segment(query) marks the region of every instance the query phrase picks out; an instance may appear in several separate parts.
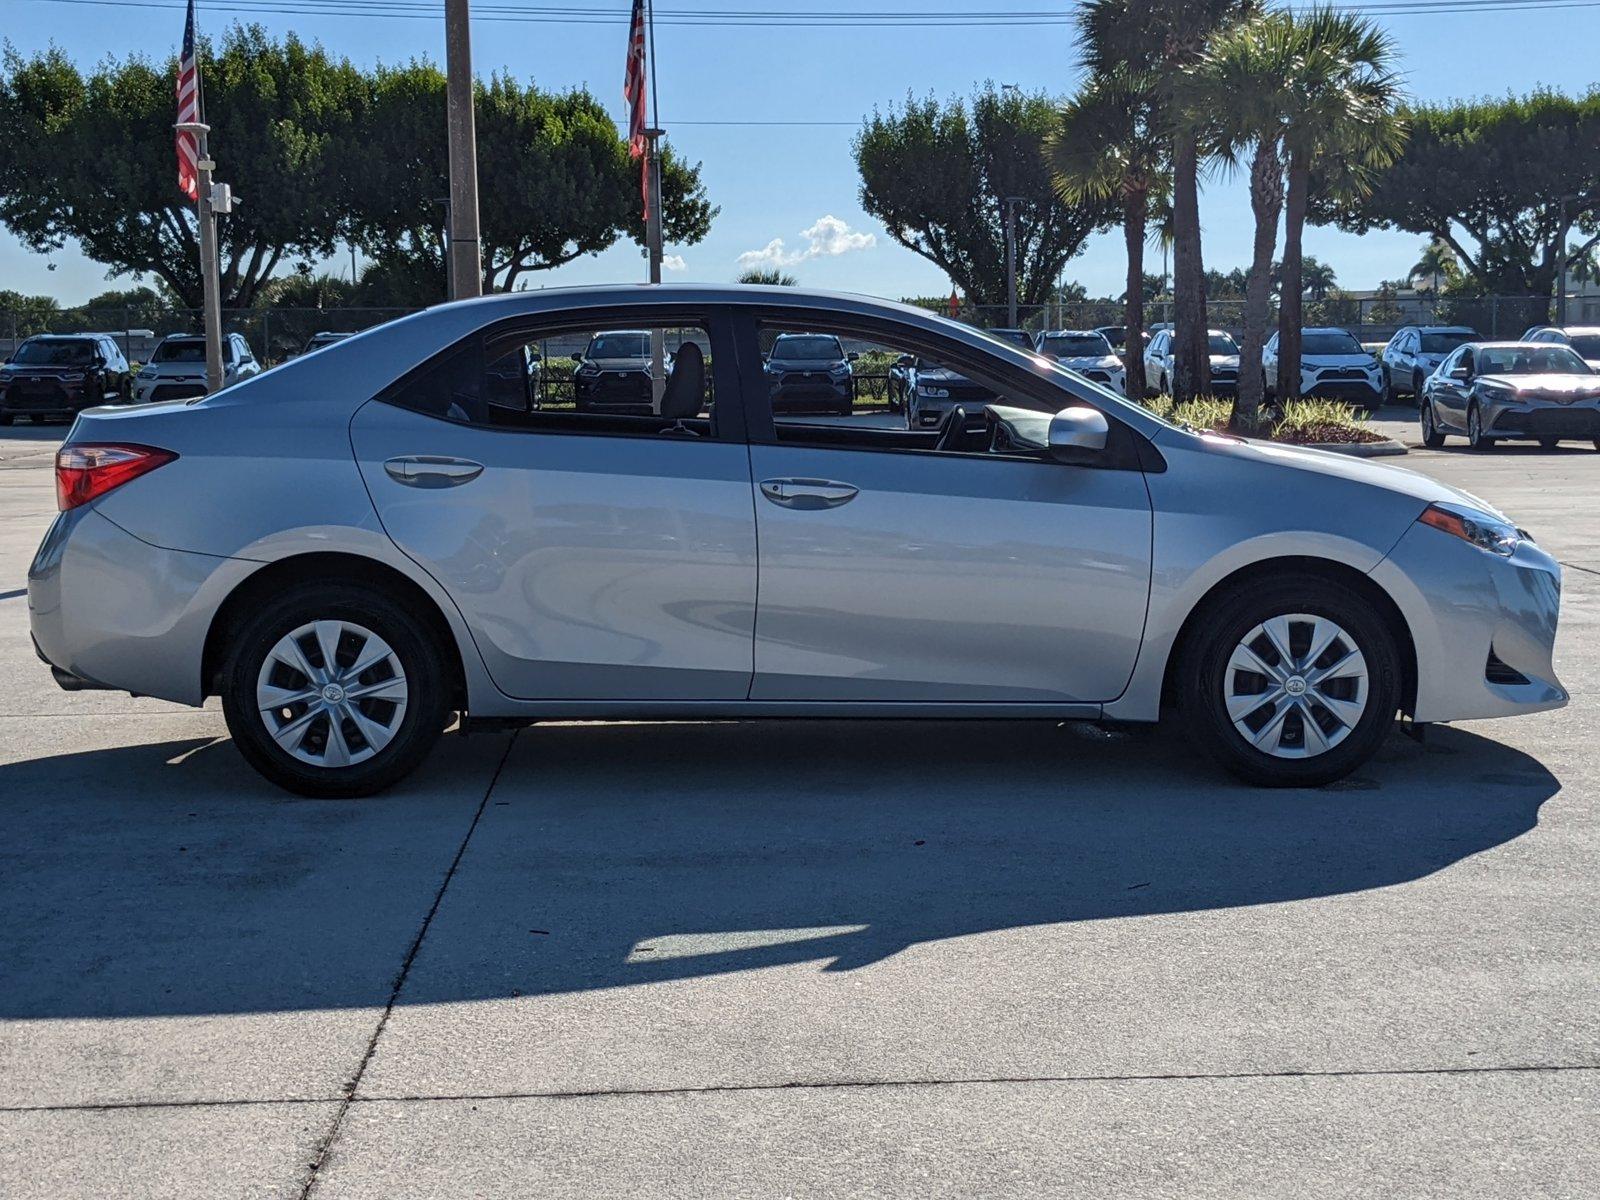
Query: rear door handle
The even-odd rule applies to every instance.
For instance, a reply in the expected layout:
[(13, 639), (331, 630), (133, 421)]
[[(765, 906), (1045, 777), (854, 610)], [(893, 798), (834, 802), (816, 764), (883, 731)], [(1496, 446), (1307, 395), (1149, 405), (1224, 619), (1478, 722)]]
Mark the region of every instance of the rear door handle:
[(766, 499), (775, 504), (799, 510), (815, 510), (837, 507), (851, 501), (860, 491), (851, 484), (821, 479), (797, 478), (779, 478), (762, 481), (759, 486)]
[(442, 488), (458, 486), (477, 478), (484, 470), (483, 464), (470, 460), (443, 456), (413, 455), (391, 458), (384, 463), (385, 472), (397, 482), (410, 486), (425, 488)]

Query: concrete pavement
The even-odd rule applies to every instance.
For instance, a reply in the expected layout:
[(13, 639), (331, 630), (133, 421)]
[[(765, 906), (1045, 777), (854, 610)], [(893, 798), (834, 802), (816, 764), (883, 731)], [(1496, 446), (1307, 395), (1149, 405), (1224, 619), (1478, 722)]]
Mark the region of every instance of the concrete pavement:
[(54, 509), (48, 457), (59, 428), (0, 435), (0, 1034), (0, 1193), (10, 1196), (786, 1195), (901, 1194), (1593, 1196), (1599, 1184), (1600, 1031), (1593, 862), (1599, 845), (1600, 625), (1600, 455), (1586, 449), (1415, 452), (1397, 463), (1447, 479), (1507, 509), (1568, 566), (1558, 664), (1575, 702), (1560, 714), (1437, 730), (1424, 747), (1395, 737), (1372, 768), (1336, 787), (1297, 793), (1252, 793), (1201, 765), (1173, 736), (1003, 723), (564, 725), (445, 741), (422, 773), (390, 796), (357, 804), (297, 800), (267, 788), (236, 758), (217, 712), (55, 688), (27, 645), (24, 568)]

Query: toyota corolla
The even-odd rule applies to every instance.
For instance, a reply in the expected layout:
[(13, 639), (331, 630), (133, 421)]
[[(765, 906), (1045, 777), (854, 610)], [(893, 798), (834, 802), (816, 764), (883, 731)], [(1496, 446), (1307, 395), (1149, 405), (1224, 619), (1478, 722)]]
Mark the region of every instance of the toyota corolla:
[[(1561, 585), (1558, 564), (1509, 518), (1476, 498), (1419, 475), (1362, 460), (1193, 433), (1040, 357), (914, 307), (787, 288), (660, 286), (533, 291), (445, 305), (366, 332), (203, 399), (83, 412), (57, 456), (59, 511), (29, 570), (29, 607), (36, 648), (65, 688), (111, 688), (193, 705), (218, 695), (237, 749), (270, 780), (305, 795), (364, 796), (395, 782), (420, 763), (454, 713), (467, 726), (579, 718), (1022, 718), (1151, 721), (1171, 712), (1206, 753), (1252, 784), (1313, 786), (1344, 776), (1371, 756), (1402, 713), (1418, 724), (1532, 713), (1566, 703), (1551, 663)], [(760, 347), (796, 330), (943, 365), (982, 385), (994, 400), (930, 429), (896, 427), (870, 412), (826, 418), (774, 411)], [(612, 329), (676, 331), (676, 365), (655, 413), (495, 405), (488, 382), (507, 356)]]

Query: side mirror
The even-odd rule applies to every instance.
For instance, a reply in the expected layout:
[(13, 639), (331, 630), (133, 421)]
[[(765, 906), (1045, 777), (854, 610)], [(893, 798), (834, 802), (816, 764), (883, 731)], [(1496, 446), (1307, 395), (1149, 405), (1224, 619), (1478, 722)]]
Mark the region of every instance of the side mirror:
[(1110, 425), (1103, 413), (1089, 407), (1070, 407), (1060, 411), (1051, 418), (1048, 429), (1048, 448), (1051, 457), (1062, 463), (1080, 464), (1090, 461), (1106, 449)]
[(853, 362), (859, 361), (860, 356), (858, 352), (848, 352), (846, 355), (846, 361)]
[(908, 354), (901, 354), (896, 361), (896, 366), (903, 368), (910, 368), (915, 366), (916, 362), (915, 356)]
[(1471, 369), (1464, 365), (1458, 365), (1449, 372), (1449, 377), (1454, 380), (1465, 381), (1471, 379)]
[(575, 352), (569, 356), (572, 362), (581, 363), (583, 360), (583, 355), (579, 352)]

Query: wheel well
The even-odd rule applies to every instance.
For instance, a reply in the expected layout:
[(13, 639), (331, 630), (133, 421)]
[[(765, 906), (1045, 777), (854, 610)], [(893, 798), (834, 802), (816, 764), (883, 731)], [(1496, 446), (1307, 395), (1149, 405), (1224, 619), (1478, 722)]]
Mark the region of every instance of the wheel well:
[(1205, 626), (1209, 613), (1224, 596), (1239, 588), (1256, 585), (1272, 578), (1287, 575), (1311, 575), (1337, 582), (1365, 597), (1382, 617), (1394, 638), (1402, 667), (1401, 709), (1409, 714), (1414, 708), (1417, 678), (1416, 653), (1410, 630), (1400, 610), (1388, 593), (1367, 575), (1343, 563), (1315, 557), (1287, 556), (1250, 563), (1218, 581), (1189, 613), (1167, 659), (1162, 692), (1163, 704), (1175, 702), (1176, 669), (1191, 639)]
[(283, 559), (262, 567), (239, 584), (219, 608), (208, 631), (202, 658), (202, 682), (204, 695), (216, 695), (231, 634), (260, 603), (290, 587), (308, 583), (344, 582), (380, 589), (391, 598), (402, 597), (408, 610), (421, 619), (436, 641), (450, 675), (453, 707), (465, 708), (466, 687), (459, 649), (445, 616), (429, 594), (401, 572), (376, 560), (343, 553), (311, 553)]

